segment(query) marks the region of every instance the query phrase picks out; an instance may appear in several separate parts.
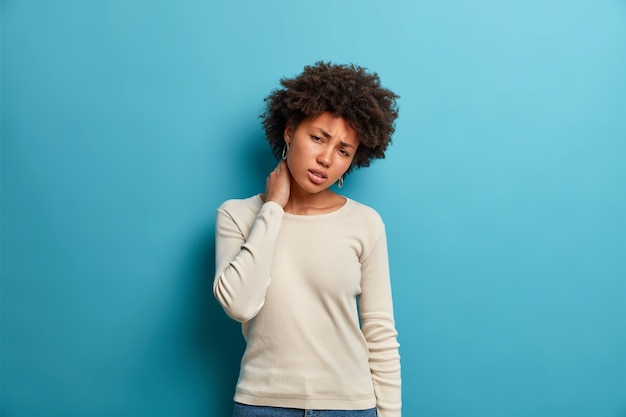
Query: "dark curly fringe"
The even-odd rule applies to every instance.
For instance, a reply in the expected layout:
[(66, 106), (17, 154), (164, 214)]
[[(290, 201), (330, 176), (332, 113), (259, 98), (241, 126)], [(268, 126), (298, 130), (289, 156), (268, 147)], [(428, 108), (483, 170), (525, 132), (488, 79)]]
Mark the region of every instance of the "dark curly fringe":
[(283, 78), (280, 82), (283, 87), (273, 91), (265, 99), (265, 111), (260, 117), (274, 156), (279, 159), (284, 145), (283, 132), (289, 120), (295, 127), (306, 117), (319, 115), (327, 111), (338, 117), (342, 117), (357, 134), (360, 143), (349, 171), (354, 167), (368, 167), (373, 159), (384, 158), (386, 149), (391, 142), (395, 127), (395, 120), (399, 114), (396, 100), (400, 97), (388, 89), (381, 87), (377, 73), (368, 73), (365, 68), (353, 65), (339, 65), (320, 61), (312, 66), (306, 66), (301, 74), (294, 78)]

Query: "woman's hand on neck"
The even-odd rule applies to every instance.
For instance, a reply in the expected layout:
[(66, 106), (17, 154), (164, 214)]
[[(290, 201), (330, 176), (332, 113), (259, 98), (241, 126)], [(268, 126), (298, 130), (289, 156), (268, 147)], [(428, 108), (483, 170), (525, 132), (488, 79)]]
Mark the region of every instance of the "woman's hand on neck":
[(289, 170), (285, 161), (281, 161), (273, 171), (269, 175), (266, 180), (266, 187), (265, 192), (262, 197), (265, 202), (274, 201), (282, 207), (285, 208), (290, 198), (291, 190), (291, 177)]

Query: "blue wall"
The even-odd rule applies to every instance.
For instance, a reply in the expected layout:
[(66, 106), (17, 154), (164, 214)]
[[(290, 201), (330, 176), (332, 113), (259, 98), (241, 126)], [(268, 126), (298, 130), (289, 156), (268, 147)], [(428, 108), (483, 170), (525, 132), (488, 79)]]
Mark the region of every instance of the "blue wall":
[(458, 417), (625, 417), (626, 411), (626, 4), (623, 0), (415, 1), (181, 1), (115, 0), (102, 2), (15, 0), (2, 2), (2, 212), (2, 416), (228, 416), (242, 345), (239, 326), (227, 318), (212, 297), (214, 212), (221, 201), (262, 191), (266, 173), (274, 165), (258, 122), (263, 98), (283, 77), (297, 74), (304, 65), (321, 59), (365, 65), (379, 73), (385, 85), (401, 94), (401, 114), (389, 158), (346, 178), (345, 194), (376, 207), (386, 220), (403, 365), (405, 416)]

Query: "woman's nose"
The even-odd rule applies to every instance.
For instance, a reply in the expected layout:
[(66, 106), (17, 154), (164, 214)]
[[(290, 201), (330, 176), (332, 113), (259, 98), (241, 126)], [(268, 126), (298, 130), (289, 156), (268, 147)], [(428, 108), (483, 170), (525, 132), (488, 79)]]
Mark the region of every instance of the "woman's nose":
[(321, 165), (325, 167), (329, 167), (331, 165), (332, 161), (332, 155), (330, 150), (321, 151), (317, 158), (317, 162), (321, 164)]

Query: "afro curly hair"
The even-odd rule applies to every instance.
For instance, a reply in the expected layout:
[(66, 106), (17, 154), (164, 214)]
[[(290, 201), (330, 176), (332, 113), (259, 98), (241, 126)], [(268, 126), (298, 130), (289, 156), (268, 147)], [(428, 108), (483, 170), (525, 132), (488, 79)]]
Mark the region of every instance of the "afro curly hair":
[(381, 87), (378, 75), (354, 64), (342, 65), (319, 61), (311, 66), (306, 66), (301, 74), (293, 78), (283, 78), (279, 81), (283, 87), (273, 91), (264, 99), (265, 110), (261, 117), (266, 136), (275, 157), (280, 158), (284, 142), (284, 131), (288, 122), (295, 126), (308, 117), (314, 117), (329, 111), (336, 117), (342, 117), (356, 133), (360, 143), (348, 173), (352, 168), (368, 167), (373, 159), (384, 158), (386, 148), (391, 142), (395, 127), (395, 120), (399, 114), (396, 100), (400, 97), (386, 88)]

